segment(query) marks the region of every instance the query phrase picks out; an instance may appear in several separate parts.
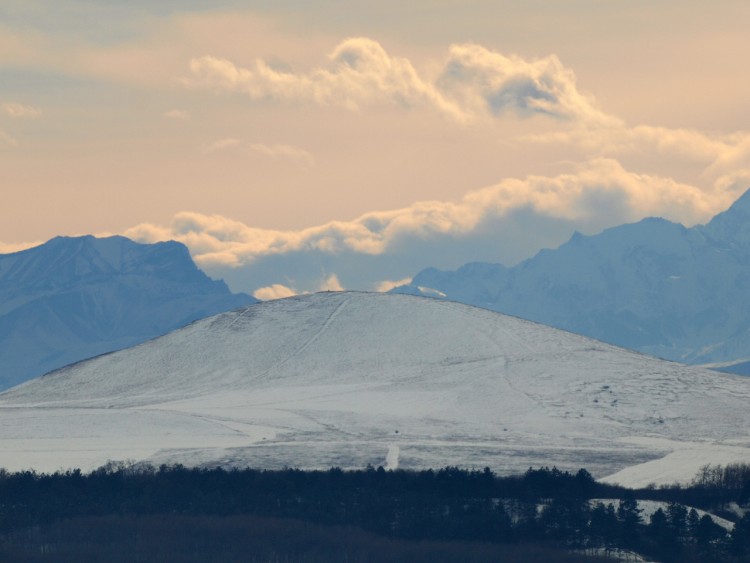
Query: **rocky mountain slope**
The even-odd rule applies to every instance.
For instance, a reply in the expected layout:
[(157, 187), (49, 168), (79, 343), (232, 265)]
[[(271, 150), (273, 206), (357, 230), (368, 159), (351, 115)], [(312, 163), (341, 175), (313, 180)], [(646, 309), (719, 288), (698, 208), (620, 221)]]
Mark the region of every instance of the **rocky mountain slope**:
[(425, 270), (416, 275), (410, 285), (397, 288), (394, 292), (441, 296), (532, 320), (668, 359), (691, 363), (740, 362), (750, 358), (750, 197), (749, 191), (729, 209), (713, 218), (708, 224), (689, 228), (658, 218), (649, 218), (636, 223), (615, 227), (593, 236), (576, 235), (556, 250), (546, 250), (510, 269), (499, 264), (470, 263), (454, 271)]
[(12, 254), (0, 255), (0, 390), (76, 361), (133, 345), (163, 334), (197, 319), (252, 303), (255, 299), (246, 295), (233, 295), (223, 282), (211, 280), (195, 266), (185, 246), (179, 243), (138, 244), (124, 237), (97, 238), (85, 237), (57, 237), (40, 246)]

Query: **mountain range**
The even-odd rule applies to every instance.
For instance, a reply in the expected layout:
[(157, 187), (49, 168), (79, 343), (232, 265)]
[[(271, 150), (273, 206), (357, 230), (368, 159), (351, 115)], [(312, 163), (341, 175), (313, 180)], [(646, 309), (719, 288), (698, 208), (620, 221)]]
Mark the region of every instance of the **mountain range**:
[(732, 363), (727, 369), (741, 374), (750, 371), (750, 311), (750, 194), (749, 190), (727, 210), (717, 215), (707, 224), (689, 228), (660, 218), (648, 218), (636, 223), (613, 227), (590, 237), (576, 232), (568, 242), (553, 250), (547, 249), (513, 267), (489, 263), (469, 263), (454, 271), (442, 271), (431, 268), (419, 272), (410, 284), (396, 288), (394, 292), (441, 297), (517, 316), (667, 359), (694, 364)]
[(212, 280), (197, 268), (184, 245), (174, 242), (140, 244), (119, 236), (104, 238), (84, 237), (57, 237), (37, 247), (11, 254), (0, 255), (0, 390), (57, 368), (97, 355), (128, 347), (166, 333), (197, 319), (246, 305), (258, 301), (248, 295), (231, 293), (223, 282)]
[(569, 469), (587, 468), (596, 476), (631, 486), (691, 479), (701, 465), (750, 459), (750, 379), (660, 360), (528, 321), (453, 302), (405, 295), (329, 292), (265, 302), (207, 318), (133, 348), (97, 357), (53, 372), (0, 394), (0, 467), (52, 471), (65, 466), (91, 470), (110, 459), (206, 466), (274, 468), (361, 468), (369, 464), (389, 468), (486, 467), (504, 475), (543, 465)]

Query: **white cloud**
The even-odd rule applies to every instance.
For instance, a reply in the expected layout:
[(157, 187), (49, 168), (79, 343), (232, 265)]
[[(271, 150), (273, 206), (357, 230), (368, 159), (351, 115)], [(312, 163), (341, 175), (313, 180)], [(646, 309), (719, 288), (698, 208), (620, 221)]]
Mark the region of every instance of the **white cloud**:
[(404, 58), (390, 56), (378, 42), (365, 38), (350, 38), (339, 44), (330, 55), (326, 65), (307, 72), (296, 72), (276, 69), (262, 59), (257, 59), (251, 68), (243, 68), (226, 59), (208, 56), (192, 59), (190, 63), (191, 77), (185, 82), (191, 86), (243, 93), (254, 100), (271, 99), (282, 101), (303, 101), (328, 106), (341, 106), (354, 110), (366, 105), (381, 104), (395, 104), (407, 107), (422, 105), (430, 105), (458, 119), (466, 119), (464, 113), (457, 107), (442, 96), (432, 84), (420, 77), (411, 62)]
[(480, 121), (492, 122), (510, 113), (522, 117), (547, 116), (556, 122), (555, 128), (547, 132), (528, 135), (521, 140), (566, 145), (574, 144), (586, 151), (589, 157), (614, 157), (625, 154), (651, 155), (656, 154), (683, 158), (710, 168), (711, 172), (729, 172), (736, 165), (750, 166), (750, 135), (743, 132), (723, 135), (703, 133), (695, 130), (644, 125), (630, 126), (624, 120), (601, 109), (593, 96), (579, 89), (574, 72), (563, 64), (555, 54), (530, 61), (516, 55), (507, 56), (474, 44), (453, 44), (434, 78), (418, 71), (409, 59), (389, 55), (378, 42), (367, 38), (350, 38), (337, 45), (326, 64), (307, 71), (280, 70), (259, 58), (247, 69), (228, 60), (209, 56), (192, 59), (190, 65), (191, 75), (185, 82), (191, 86), (245, 94), (252, 100), (274, 100), (282, 102), (300, 102), (343, 107), (352, 110), (383, 103), (406, 107), (429, 107), (464, 124)]
[(380, 292), (387, 292), (394, 288), (411, 283), (412, 279), (411, 277), (407, 277), (399, 280), (384, 280), (376, 283), (373, 287), (375, 291)]
[(437, 85), (441, 92), (460, 106), (463, 111), (476, 115), (498, 116), (510, 110), (522, 116), (540, 114), (566, 120), (609, 125), (618, 121), (596, 108), (594, 98), (578, 90), (573, 71), (565, 67), (555, 55), (532, 61), (513, 55), (508, 57), (474, 44), (452, 45)]
[(459, 202), (421, 201), (403, 209), (371, 212), (351, 221), (333, 221), (322, 225), (294, 231), (283, 231), (253, 228), (226, 217), (189, 212), (178, 213), (169, 227), (143, 224), (126, 231), (126, 235), (143, 240), (160, 240), (175, 238), (188, 244), (201, 263), (235, 265), (250, 263), (258, 256), (313, 250), (334, 254), (346, 251), (368, 254), (381, 254), (402, 237), (428, 237), (434, 234), (462, 235), (471, 231), (488, 216), (502, 216), (514, 209), (529, 208), (542, 215), (570, 220), (585, 220), (595, 214), (608, 212), (602, 205), (608, 198), (624, 206), (632, 218), (648, 215), (661, 215), (691, 223), (707, 218), (730, 203), (737, 194), (716, 190), (704, 191), (696, 187), (679, 183), (672, 179), (627, 172), (617, 161), (597, 158), (571, 173), (554, 177), (530, 176), (525, 179), (507, 179), (496, 185), (469, 192)]
[[(279, 299), (308, 293), (311, 291), (300, 291), (292, 287), (278, 283), (269, 286), (261, 287), (253, 292), (253, 296), (261, 300), (268, 300)], [(314, 291), (345, 291), (336, 274), (330, 274), (322, 279), (319, 284), (310, 289)]]
[(750, 134), (743, 132), (727, 134), (709, 134), (691, 129), (675, 129), (643, 125), (629, 127), (622, 123), (604, 127), (581, 124), (564, 131), (527, 135), (524, 139), (536, 143), (555, 143), (563, 146), (572, 144), (581, 147), (590, 155), (609, 156), (619, 156), (626, 155), (671, 157), (679, 160), (685, 164), (693, 164), (700, 167), (709, 178), (735, 170), (739, 167), (750, 167)]
[(41, 116), (41, 110), (32, 106), (18, 103), (3, 103), (3, 109), (6, 114), (13, 118), (36, 118)]
[(281, 284), (274, 284), (270, 286), (260, 288), (253, 292), (253, 296), (257, 299), (263, 300), (263, 301), (279, 299), (293, 296), (297, 294), (294, 290)]
[(191, 116), (189, 113), (183, 110), (176, 109), (172, 109), (164, 113), (164, 117), (171, 119), (178, 120), (189, 120)]
[(336, 274), (331, 274), (325, 279), (318, 289), (320, 291), (344, 291), (344, 288), (340, 282)]
[(594, 98), (578, 90), (574, 73), (563, 65), (554, 54), (531, 62), (516, 56), (507, 57), (475, 44), (452, 45), (436, 80), (422, 75), (408, 59), (389, 55), (379, 43), (371, 39), (359, 37), (345, 40), (333, 50), (326, 65), (304, 72), (276, 69), (263, 60), (257, 58), (250, 68), (239, 67), (229, 60), (210, 56), (191, 59), (190, 65), (191, 76), (184, 82), (191, 86), (245, 94), (253, 100), (268, 100), (306, 102), (330, 106), (341, 106), (355, 110), (367, 105), (389, 103), (405, 107), (428, 106), (461, 122), (498, 116), (509, 111), (521, 116), (540, 114), (562, 119), (610, 125), (619, 121), (597, 109)]

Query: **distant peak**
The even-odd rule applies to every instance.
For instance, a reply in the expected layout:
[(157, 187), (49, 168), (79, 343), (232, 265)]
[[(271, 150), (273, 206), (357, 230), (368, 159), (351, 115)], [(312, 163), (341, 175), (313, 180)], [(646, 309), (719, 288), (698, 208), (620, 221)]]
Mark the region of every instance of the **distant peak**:
[(78, 249), (83, 247), (87, 247), (99, 250), (104, 249), (120, 248), (141, 249), (145, 250), (149, 248), (174, 249), (179, 249), (186, 248), (184, 244), (173, 240), (161, 242), (151, 243), (138, 242), (121, 235), (114, 235), (98, 237), (90, 234), (85, 235), (67, 236), (57, 236), (40, 245), (42, 246), (60, 248), (68, 247), (72, 249)]
[(11, 255), (2, 255), (4, 267), (0, 267), (0, 280), (38, 284), (52, 283), (58, 286), (80, 282), (84, 278), (97, 278), (103, 275), (136, 275), (166, 278), (177, 276), (184, 280), (191, 280), (196, 283), (214, 283), (196, 267), (185, 244), (173, 241), (150, 244), (136, 242), (126, 237), (117, 235), (98, 238), (92, 235), (77, 236), (57, 236), (39, 246)]
[(700, 228), (703, 233), (716, 240), (733, 245), (746, 248), (750, 245), (750, 190), (747, 190), (725, 211), (718, 214), (706, 225)]
[(750, 215), (750, 189), (748, 189), (732, 204), (726, 212), (735, 213), (740, 212), (744, 215)]
[(750, 218), (750, 189), (748, 189), (728, 208), (724, 211), (717, 214), (708, 224), (719, 222), (728, 218)]
[(77, 241), (86, 241), (96, 238), (92, 235), (86, 235), (74, 236), (60, 235), (54, 237), (46, 242), (45, 244), (62, 244), (69, 243)]
[(44, 243), (44, 245), (62, 245), (69, 244), (69, 245), (82, 243), (89, 244), (95, 244), (103, 242), (125, 242), (134, 243), (129, 239), (119, 235), (115, 235), (103, 237), (97, 237), (90, 234), (78, 235), (70, 236), (64, 235), (56, 236)]

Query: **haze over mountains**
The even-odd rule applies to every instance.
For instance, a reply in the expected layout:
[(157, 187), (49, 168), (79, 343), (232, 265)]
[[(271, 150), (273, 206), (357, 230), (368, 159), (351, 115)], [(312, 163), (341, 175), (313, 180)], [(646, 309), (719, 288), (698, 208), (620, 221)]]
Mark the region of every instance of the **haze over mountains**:
[(597, 476), (632, 485), (691, 478), (700, 465), (750, 459), (750, 379), (659, 360), (545, 326), (458, 303), (411, 296), (344, 292), (316, 294), (261, 303), (208, 318), (136, 347), (88, 360), (52, 373), (0, 394), (0, 467), (48, 470), (74, 466), (89, 470), (111, 459), (202, 465), (320, 468), (384, 465), (388, 468), (485, 467), (507, 474), (543, 464), (574, 469), (585, 466)]
[(470, 263), (454, 271), (427, 269), (417, 274), (409, 285), (396, 288), (394, 292), (438, 296), (518, 316), (668, 359), (691, 363), (740, 362), (732, 368), (741, 374), (749, 369), (742, 361), (750, 357), (750, 190), (726, 211), (717, 215), (708, 224), (689, 228), (656, 217), (608, 229), (597, 235), (587, 236), (577, 233), (566, 243), (554, 250), (543, 250), (533, 257), (511, 268), (499, 264)]
[(103, 238), (85, 237), (57, 237), (40, 246), (12, 254), (0, 255), (0, 390), (49, 371), (89, 357), (134, 345), (182, 326), (194, 320), (255, 302), (255, 298), (242, 294), (232, 294), (223, 282), (211, 280), (195, 266), (185, 246), (175, 242), (139, 244), (120, 236)]

